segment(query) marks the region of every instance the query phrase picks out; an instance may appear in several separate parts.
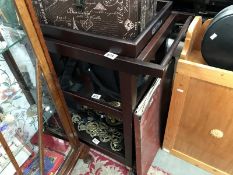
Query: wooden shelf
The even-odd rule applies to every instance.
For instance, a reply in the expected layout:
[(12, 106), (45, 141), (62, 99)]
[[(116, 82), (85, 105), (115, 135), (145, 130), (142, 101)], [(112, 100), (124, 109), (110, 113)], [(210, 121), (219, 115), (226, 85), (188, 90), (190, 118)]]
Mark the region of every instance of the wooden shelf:
[[(69, 102), (73, 104), (73, 105), (77, 103), (88, 106), (94, 109), (102, 111), (106, 113), (114, 116), (118, 118), (122, 119), (122, 112), (121, 107), (117, 108), (110, 105), (106, 102), (99, 100), (92, 99), (91, 96), (94, 92), (85, 92), (87, 93), (79, 92), (75, 92), (67, 91), (63, 90), (64, 95), (68, 103)], [(137, 97), (137, 101), (136, 103), (138, 104), (146, 93), (147, 91), (154, 79), (153, 77), (149, 77), (148, 79), (142, 87), (138, 88)]]
[(63, 92), (67, 101), (68, 104), (69, 102), (75, 104), (76, 102), (82, 104), (82, 105), (86, 105), (97, 110), (103, 111), (108, 114), (112, 115), (118, 118), (122, 118), (122, 113), (120, 109), (118, 108), (113, 107), (109, 105), (104, 102), (102, 102), (79, 95), (79, 93), (75, 93), (75, 94), (70, 92), (64, 91)]
[[(123, 149), (122, 150), (118, 152), (111, 149), (110, 144), (110, 142), (105, 143), (101, 142), (97, 145), (91, 141), (95, 138), (98, 139), (99, 139), (98, 136), (94, 137), (92, 137), (84, 131), (79, 131), (78, 129), (78, 125), (76, 124), (74, 124), (74, 126), (77, 132), (80, 139), (81, 140), (91, 146), (95, 148), (96, 148), (102, 152), (108, 154), (106, 155), (112, 156), (119, 159), (120, 156), (122, 161), (122, 157), (123, 159), (125, 154), (124, 151), (124, 139), (123, 137), (122, 145)], [(109, 128), (116, 129), (117, 131), (122, 133), (122, 136), (124, 136), (123, 133), (123, 124), (122, 124), (118, 126), (112, 126), (108, 125), (105, 121), (105, 119), (101, 119), (99, 115), (98, 117), (95, 113), (92, 117), (94, 118), (94, 121), (98, 122), (102, 122), (109, 126)], [(82, 112), (77, 111), (73, 112), (79, 114), (79, 116), (81, 116), (81, 118), (88, 121), (87, 117), (91, 117), (90, 116), (86, 116), (86, 112)]]
[[(86, 138), (85, 138), (84, 134), (78, 134), (79, 138), (79, 140), (83, 143), (84, 143), (94, 149), (108, 156), (113, 158), (118, 161), (124, 164), (125, 162), (125, 157), (123, 152), (113, 152), (109, 146), (105, 146), (107, 145), (103, 143), (98, 144), (100, 145), (95, 145), (92, 141), (92, 139)], [(67, 140), (67, 137), (62, 133), (60, 133), (60, 134), (56, 132), (56, 133), (48, 129), (48, 131), (46, 128), (45, 133), (50, 134), (57, 137), (58, 138), (65, 140)]]
[(122, 163), (124, 163), (125, 158), (124, 153), (124, 151), (118, 152), (116, 152), (112, 150), (111, 149), (109, 145), (109, 143), (102, 143), (102, 142), (97, 145), (92, 142), (93, 137), (92, 139), (88, 134), (87, 134), (83, 132), (82, 133), (78, 132), (79, 139), (84, 143), (85, 143), (91, 147), (99, 151), (104, 154), (108, 155), (108, 156), (112, 157), (118, 161)]
[[(77, 124), (74, 124), (74, 128), (75, 128), (78, 134), (79, 138), (80, 141), (97, 150), (104, 154), (108, 155), (108, 156), (112, 157), (118, 161), (122, 163), (125, 163), (125, 156), (124, 149), (122, 151), (116, 152), (112, 150), (110, 146), (110, 142), (106, 143), (101, 142), (97, 145), (92, 142), (93, 138), (88, 134), (84, 131), (78, 131), (77, 126)], [(59, 131), (55, 129), (56, 130), (51, 129), (51, 127), (45, 127), (45, 133), (47, 133), (62, 139), (67, 140), (67, 138), (62, 130)], [(124, 143), (122, 141), (122, 145), (124, 148)], [(79, 113), (80, 117), (81, 116), (84, 115)], [(61, 125), (61, 124), (58, 120), (58, 124)], [(54, 115), (53, 117), (59, 117), (55, 115)], [(76, 111), (72, 109), (71, 109), (71, 111)], [(120, 133), (122, 129), (119, 129)], [(93, 137), (96, 138), (98, 139), (98, 137)], [(50, 122), (48, 119), (48, 123)], [(77, 111), (76, 113), (78, 113)]]

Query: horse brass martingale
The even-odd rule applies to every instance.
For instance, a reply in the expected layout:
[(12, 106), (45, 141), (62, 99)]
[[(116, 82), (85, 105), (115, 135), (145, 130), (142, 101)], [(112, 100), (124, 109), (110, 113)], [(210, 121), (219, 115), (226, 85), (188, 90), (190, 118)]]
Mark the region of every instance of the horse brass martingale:
[[(105, 143), (109, 143), (109, 145), (113, 151), (119, 152), (123, 150), (123, 135), (121, 131), (122, 129), (122, 121), (120, 121), (111, 116), (108, 116), (102, 113), (103, 112), (96, 111), (85, 106), (83, 106), (78, 113), (73, 113), (72, 120), (79, 132), (86, 132), (91, 138), (95, 138), (99, 140), (100, 142)], [(117, 102), (119, 103), (114, 103), (119, 105), (121, 103)]]

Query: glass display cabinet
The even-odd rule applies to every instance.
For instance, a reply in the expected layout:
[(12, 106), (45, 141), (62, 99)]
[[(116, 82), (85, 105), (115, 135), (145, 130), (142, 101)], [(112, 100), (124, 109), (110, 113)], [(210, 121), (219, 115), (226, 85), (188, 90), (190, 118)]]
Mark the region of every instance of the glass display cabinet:
[[(88, 152), (88, 148), (79, 142), (72, 124), (71, 118), (66, 106), (63, 95), (60, 89), (59, 84), (39, 27), (33, 12), (29, 7), (31, 1), (19, 0), (15, 1), (11, 0), (0, 0), (0, 175), (23, 174), (66, 174), (70, 172), (75, 164), (77, 159), (83, 156)], [(44, 128), (48, 126), (47, 121), (53, 118), (53, 125), (48, 127), (56, 133), (56, 130), (63, 130), (66, 135), (66, 141), (44, 132)]]

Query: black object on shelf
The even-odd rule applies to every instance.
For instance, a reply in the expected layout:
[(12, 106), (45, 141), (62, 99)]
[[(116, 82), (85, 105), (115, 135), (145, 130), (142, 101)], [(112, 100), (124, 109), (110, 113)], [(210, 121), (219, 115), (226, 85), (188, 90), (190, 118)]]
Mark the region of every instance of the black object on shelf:
[(203, 39), (201, 51), (204, 58), (207, 63), (208, 64), (212, 66), (229, 70), (233, 70), (233, 37), (232, 33), (233, 23), (233, 5), (226, 8), (219, 13), (213, 20), (207, 30), (205, 34)]
[[(80, 94), (86, 97), (90, 97), (94, 94), (100, 94), (102, 102), (105, 102), (111, 104), (111, 101), (120, 101), (120, 89), (119, 76), (118, 72), (104, 67), (75, 60), (71, 58), (64, 58), (67, 60), (60, 64), (63, 66), (59, 66), (56, 62), (60, 60), (54, 59), (55, 70), (59, 70), (58, 66), (64, 68), (58, 75), (60, 80), (61, 88), (66, 91), (75, 94)], [(143, 95), (144, 87), (152, 82), (149, 76), (140, 75), (136, 77), (137, 81), (137, 90), (139, 95)]]
[[(112, 118), (108, 116), (101, 112), (88, 108), (85, 106), (79, 106), (79, 110), (75, 109), (70, 109), (72, 112), (72, 121), (77, 132), (80, 140), (85, 143), (110, 156), (114, 156), (117, 160), (122, 162), (124, 159), (124, 145), (123, 128), (123, 124), (121, 120)], [(56, 113), (45, 123), (45, 132), (56, 136), (62, 139), (67, 139), (61, 124)]]
[[(76, 129), (78, 133), (79, 136), (85, 140), (88, 140), (92, 142), (97, 145), (101, 144), (103, 146), (114, 152), (120, 153), (124, 155), (124, 143), (123, 130), (123, 126), (122, 121), (118, 120), (111, 119), (111, 116), (106, 115), (103, 113), (99, 111), (93, 110), (89, 108), (85, 107), (81, 107), (78, 111), (74, 112), (72, 116), (72, 120)], [(111, 121), (111, 125), (109, 125), (110, 123)]]

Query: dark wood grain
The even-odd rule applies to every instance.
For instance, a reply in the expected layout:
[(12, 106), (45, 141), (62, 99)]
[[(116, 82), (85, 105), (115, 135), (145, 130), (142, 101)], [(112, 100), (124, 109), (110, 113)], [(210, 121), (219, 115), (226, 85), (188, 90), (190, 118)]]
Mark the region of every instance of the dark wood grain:
[[(111, 59), (104, 57), (105, 52), (95, 49), (89, 48), (82, 46), (69, 43), (48, 38), (46, 39), (48, 48), (50, 52), (55, 53), (62, 54), (63, 56), (67, 56), (79, 60), (106, 67), (115, 70), (127, 72), (133, 74), (140, 74), (151, 75), (155, 77), (162, 77), (165, 68), (164, 64), (162, 65), (146, 62), (155, 57), (157, 51), (165, 39), (175, 21), (177, 14), (173, 12), (170, 17), (166, 21), (165, 23), (158, 32), (151, 40), (143, 50), (136, 60), (131, 58), (120, 56), (113, 61)], [(173, 53), (177, 45), (180, 41), (187, 30), (189, 23), (190, 25), (191, 18), (187, 19), (189, 16), (186, 16), (186, 22), (182, 29), (178, 38), (170, 51), (170, 53)], [(172, 56), (169, 54), (163, 59), (167, 60), (164, 62), (169, 62), (169, 60)]]
[(125, 148), (125, 156), (126, 160), (125, 164), (129, 166), (129, 167), (133, 167), (133, 120), (133, 112), (136, 106), (137, 95), (136, 86), (136, 77), (130, 74), (128, 74), (124, 72), (120, 72), (119, 74), (120, 78), (120, 89), (122, 104), (123, 127)]
[(164, 24), (158, 31), (150, 41), (137, 58), (137, 59), (142, 61), (146, 61), (150, 60), (154, 58), (157, 51), (160, 47), (161, 45), (167, 37), (167, 36), (171, 30), (172, 27), (175, 22), (176, 14), (172, 13), (165, 22)]
[(161, 105), (161, 85), (159, 85), (154, 91), (152, 97), (150, 97), (149, 102), (145, 107), (145, 111), (140, 115), (136, 114), (135, 112), (134, 119), (135, 138), (136, 154), (136, 158), (137, 174), (140, 175), (145, 175), (149, 169), (159, 148), (161, 147), (160, 140), (161, 135), (160, 128), (161, 128), (160, 123), (161, 115), (160, 111)]
[[(132, 117), (134, 109), (136, 105), (136, 101), (135, 100), (137, 96), (135, 80), (135, 75), (142, 74), (148, 74), (153, 76), (151, 77), (165, 77), (168, 65), (170, 64), (169, 60), (173, 58), (172, 52), (174, 51), (175, 45), (181, 41), (181, 36), (176, 40), (172, 47), (173, 48), (169, 50), (169, 54), (164, 57), (161, 62), (157, 64), (145, 62), (155, 57), (155, 55), (160, 46), (164, 41), (176, 19), (177, 14), (173, 13), (166, 21), (164, 25), (160, 29), (158, 34), (156, 34), (144, 49), (141, 55), (142, 60), (119, 56), (116, 60), (111, 60), (105, 57), (104, 56), (105, 52), (95, 49), (89, 48), (82, 46), (69, 43), (48, 38), (46, 39), (49, 50), (54, 53), (58, 53), (64, 56), (68, 56), (74, 59), (110, 68), (114, 70), (121, 71), (121, 79), (120, 83), (121, 85), (122, 117), (124, 124), (125, 153), (125, 158), (119, 157), (109, 150), (99, 146), (94, 145), (89, 141), (89, 145), (114, 158), (122, 162), (129, 167), (133, 167), (134, 155), (133, 156), (134, 151), (133, 128), (133, 121)], [(97, 109), (101, 106), (93, 106), (93, 102), (97, 105), (95, 101), (88, 102), (88, 99), (85, 99), (85, 103), (87, 106), (91, 106)], [(186, 24), (178, 36), (185, 34), (185, 29), (188, 29)], [(142, 97), (144, 94), (138, 94)], [(82, 140), (87, 143), (86, 139)], [(184, 18), (186, 20), (188, 16)], [(163, 64), (167, 62), (167, 65)], [(162, 81), (166, 83), (166, 80)], [(103, 112), (106, 112), (104, 108)]]
[(162, 77), (163, 71), (162, 67), (159, 65), (130, 58), (119, 56), (114, 60), (112, 60), (104, 56), (105, 52), (99, 50), (93, 49), (78, 45), (76, 45), (69, 43), (61, 41), (50, 39), (47, 38), (46, 41), (49, 51), (53, 53), (61, 54), (61, 55), (70, 57), (74, 59), (98, 65), (115, 70), (127, 72), (133, 74), (138, 74), (136, 75), (143, 74), (150, 75), (158, 77)]

